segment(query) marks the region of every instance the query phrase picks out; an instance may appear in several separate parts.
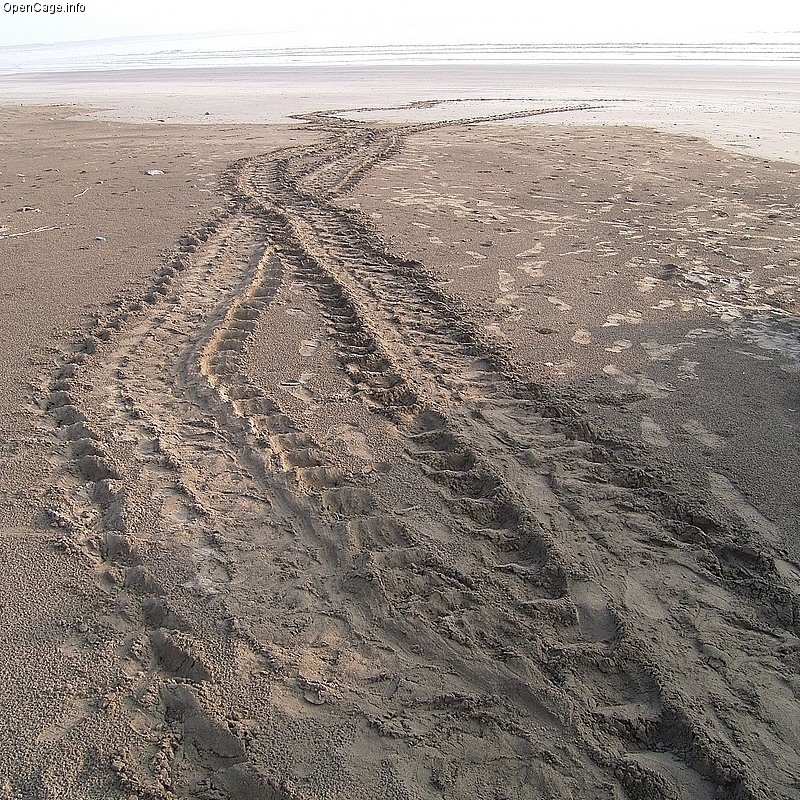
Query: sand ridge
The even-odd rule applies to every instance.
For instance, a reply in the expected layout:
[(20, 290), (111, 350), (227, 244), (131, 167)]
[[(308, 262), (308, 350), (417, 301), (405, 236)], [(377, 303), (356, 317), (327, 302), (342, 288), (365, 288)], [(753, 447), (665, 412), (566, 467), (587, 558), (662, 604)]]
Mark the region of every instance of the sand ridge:
[[(797, 662), (800, 573), (743, 497), (738, 523), (717, 515), (686, 476), (669, 476), (647, 446), (585, 409), (592, 395), (582, 387), (535, 379), (512, 347), (433, 265), (395, 250), (392, 234), (352, 207), (352, 190), (383, 167), (401, 169), (412, 137), (441, 134), (498, 118), (407, 126), (362, 124), (319, 113), (307, 117), (316, 141), (244, 158), (232, 165), (222, 181), (230, 200), (186, 233), (141, 297), (120, 297), (61, 354), (41, 404), (56, 447), (46, 509), (57, 541), (92, 579), (84, 589), (94, 609), (63, 645), (85, 697), (39, 735), (44, 748), (54, 742), (71, 766), (90, 747), (83, 768), (47, 766), (41, 754), (5, 781), (10, 798), (57, 792), (83, 796), (220, 797), (791, 797), (797, 787)], [(506, 299), (523, 274), (537, 280), (545, 246), (529, 237), (513, 256), (526, 270), (500, 269), (491, 289)], [(656, 449), (665, 437), (657, 420), (644, 414), (641, 429)], [(714, 448), (717, 435), (694, 419), (687, 432)], [(568, 297), (546, 294), (553, 315), (572, 312)], [(739, 490), (721, 473), (712, 485), (726, 499)], [(478, 241), (467, 254), (475, 263), (492, 260)], [(611, 328), (640, 324), (627, 312)], [(615, 332), (616, 356), (631, 340)], [(579, 327), (576, 348), (593, 334)]]

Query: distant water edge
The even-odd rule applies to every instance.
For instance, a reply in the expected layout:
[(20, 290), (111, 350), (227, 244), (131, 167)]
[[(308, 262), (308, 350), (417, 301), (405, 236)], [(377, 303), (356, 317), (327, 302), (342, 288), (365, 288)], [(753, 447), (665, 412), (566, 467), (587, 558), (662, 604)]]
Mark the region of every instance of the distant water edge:
[(797, 42), (772, 42), (688, 44), (625, 43), (617, 44), (487, 44), (408, 46), (271, 47), (255, 46), (251, 37), (146, 37), (43, 45), (0, 47), (0, 75), (63, 70), (86, 71), (117, 70), (312, 65), (402, 65), (488, 63), (503, 64), (593, 62), (759, 64), (800, 65), (800, 35)]

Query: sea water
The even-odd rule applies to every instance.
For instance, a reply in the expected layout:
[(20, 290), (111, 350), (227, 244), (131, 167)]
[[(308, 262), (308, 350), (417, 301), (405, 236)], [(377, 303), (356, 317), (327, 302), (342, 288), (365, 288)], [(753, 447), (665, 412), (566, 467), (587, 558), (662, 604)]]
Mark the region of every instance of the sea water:
[(385, 65), (463, 64), (470, 63), (501, 64), (572, 63), (730, 64), (800, 64), (800, 35), (785, 41), (693, 44), (633, 43), (567, 44), (506, 44), (476, 43), (445, 45), (324, 46), (289, 46), (273, 35), (254, 34), (194, 35), (132, 37), (80, 42), (0, 47), (0, 74), (77, 70), (114, 70), (168, 68), (201, 68), (344, 64)]

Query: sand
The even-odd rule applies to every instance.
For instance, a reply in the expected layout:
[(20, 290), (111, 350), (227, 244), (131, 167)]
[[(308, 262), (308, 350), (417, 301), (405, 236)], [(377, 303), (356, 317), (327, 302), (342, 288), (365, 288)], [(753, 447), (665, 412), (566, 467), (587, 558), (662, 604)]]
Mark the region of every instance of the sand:
[(791, 798), (800, 791), (800, 682), (798, 505), (798, 165), (717, 149), (702, 139), (650, 130), (555, 124), (572, 111), (497, 119), (497, 105), (468, 122), (367, 123), (364, 111), (267, 126), (131, 124), (73, 119), (75, 108), (4, 109), (2, 350), (3, 494), (0, 667), (4, 692), (0, 796), (101, 798)]
[[(236, 66), (211, 69), (195, 68), (111, 70), (107, 71), (0, 74), (0, 103), (5, 105), (70, 103), (91, 108), (89, 118), (119, 121), (216, 124), (220, 122), (289, 123), (292, 115), (326, 109), (381, 109), (352, 115), (362, 119), (407, 122), (497, 113), (523, 101), (521, 107), (586, 105), (552, 121), (557, 124), (642, 126), (699, 136), (729, 150), (800, 163), (800, 84), (796, 63), (611, 63), (505, 64), (347, 65)], [(410, 109), (398, 107), (429, 100), (447, 100), (447, 104)]]

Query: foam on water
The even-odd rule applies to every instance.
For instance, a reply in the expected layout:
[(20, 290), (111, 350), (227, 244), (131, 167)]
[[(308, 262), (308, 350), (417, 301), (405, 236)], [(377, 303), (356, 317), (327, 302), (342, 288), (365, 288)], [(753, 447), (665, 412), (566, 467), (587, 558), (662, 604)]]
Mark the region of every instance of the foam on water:
[(166, 68), (211, 68), (229, 66), (249, 67), (274, 65), (395, 64), (532, 63), (595, 62), (688, 63), (800, 64), (800, 37), (795, 41), (690, 44), (636, 43), (554, 44), (503, 44), (481, 43), (450, 45), (316, 46), (301, 47), (284, 45), (273, 38), (255, 35), (214, 35), (133, 37), (93, 41), (5, 47), (0, 48), (0, 74), (7, 74), (68, 70), (91, 71)]

